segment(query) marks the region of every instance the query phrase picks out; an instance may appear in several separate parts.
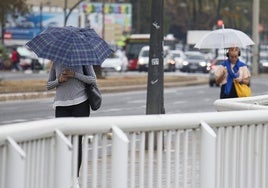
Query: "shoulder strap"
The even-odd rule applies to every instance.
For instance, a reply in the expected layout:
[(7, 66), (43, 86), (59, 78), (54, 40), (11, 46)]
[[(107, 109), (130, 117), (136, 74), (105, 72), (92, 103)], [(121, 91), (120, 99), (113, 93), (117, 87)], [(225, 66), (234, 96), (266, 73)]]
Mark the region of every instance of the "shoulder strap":
[(87, 72), (85, 66), (82, 66), (83, 70), (83, 74), (86, 75), (87, 75)]

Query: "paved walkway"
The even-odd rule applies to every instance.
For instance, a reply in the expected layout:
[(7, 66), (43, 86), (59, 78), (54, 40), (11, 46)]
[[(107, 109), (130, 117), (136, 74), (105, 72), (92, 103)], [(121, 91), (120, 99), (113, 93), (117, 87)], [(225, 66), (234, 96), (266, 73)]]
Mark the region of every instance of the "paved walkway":
[[(171, 145), (170, 161), (168, 165), (167, 160), (167, 154), (165, 149), (163, 150), (161, 158), (162, 158), (161, 163), (162, 163), (160, 171), (158, 168), (157, 159), (157, 150), (153, 154), (153, 160), (152, 181), (153, 187), (158, 187), (158, 184), (160, 181), (163, 188), (167, 187), (167, 181), (170, 181), (170, 187), (174, 187), (177, 182), (180, 186), (178, 187), (199, 187), (200, 165), (200, 135), (198, 130), (197, 134), (193, 134), (193, 132), (189, 132), (189, 140), (184, 140), (181, 136), (180, 144), (181, 142), (180, 149), (179, 159), (180, 161), (178, 174), (179, 176), (175, 178), (175, 136), (172, 140)], [(137, 135), (136, 145), (137, 149), (134, 163), (135, 167), (135, 187), (148, 187), (150, 178), (149, 177), (149, 155), (147, 151), (145, 151), (144, 160), (144, 165), (142, 165), (142, 169), (140, 163), (141, 163), (139, 150), (140, 140)], [(102, 177), (101, 179), (102, 169), (101, 148), (99, 148), (99, 154), (98, 161), (97, 165), (98, 171), (97, 187), (101, 187), (102, 183)], [(89, 159), (88, 166), (88, 187), (91, 187), (92, 183), (92, 179), (93, 175), (91, 170), (92, 170), (93, 165), (91, 160), (92, 156), (91, 150), (90, 148), (88, 154)], [(108, 187), (110, 187), (112, 174), (111, 169), (112, 164), (111, 155), (108, 155), (107, 160), (107, 171), (106, 178)], [(132, 187), (130, 185), (131, 169), (132, 165), (130, 157), (130, 152), (128, 155), (128, 187)], [(141, 170), (144, 172), (143, 180), (143, 186), (140, 185), (141, 176)], [(167, 171), (167, 166), (170, 165), (170, 176), (168, 176)], [(111, 153), (111, 144), (107, 149), (107, 153)], [(167, 147), (165, 141), (166, 138), (164, 134), (164, 147)], [(159, 181), (158, 173), (161, 172), (161, 180)], [(183, 147), (185, 147), (185, 142), (187, 145), (187, 149)], [(185, 152), (188, 153), (187, 157), (185, 156)], [(195, 135), (195, 138), (192, 136)], [(183, 165), (187, 164), (187, 166)]]

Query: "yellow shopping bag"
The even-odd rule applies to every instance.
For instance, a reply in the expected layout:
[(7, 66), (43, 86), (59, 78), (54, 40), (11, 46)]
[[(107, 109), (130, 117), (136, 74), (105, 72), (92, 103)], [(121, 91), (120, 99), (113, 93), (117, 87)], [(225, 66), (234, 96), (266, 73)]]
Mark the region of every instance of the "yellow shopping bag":
[(236, 92), (239, 98), (240, 97), (247, 97), (251, 96), (251, 88), (246, 84), (240, 84), (239, 82), (235, 81), (234, 80), (234, 84)]

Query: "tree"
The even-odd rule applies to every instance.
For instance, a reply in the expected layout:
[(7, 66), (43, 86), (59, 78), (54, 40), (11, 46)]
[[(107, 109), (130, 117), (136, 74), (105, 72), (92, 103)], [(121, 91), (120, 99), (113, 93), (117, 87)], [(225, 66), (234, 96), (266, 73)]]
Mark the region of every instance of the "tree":
[[(166, 0), (165, 3), (165, 16), (164, 20), (169, 22), (169, 26), (168, 31), (173, 33), (176, 38), (185, 42), (186, 38), (186, 34), (188, 30), (201, 29), (212, 29), (214, 21), (215, 21), (216, 13), (215, 9), (216, 5), (214, 1), (203, 3), (203, 1), (199, 0), (189, 0), (185, 1), (171, 0)], [(176, 33), (173, 32), (176, 31)]]
[(150, 33), (151, 21), (151, 6), (152, 0), (130, 0), (128, 1), (132, 4), (133, 16), (132, 15), (133, 26), (132, 33)]
[(3, 42), (4, 34), (3, 29), (5, 26), (7, 19), (8, 15), (10, 15), (15, 18), (19, 16), (20, 15), (24, 15), (29, 12), (29, 8), (27, 5), (25, 0), (1, 0), (0, 3), (0, 21), (1, 37), (2, 44)]
[(222, 6), (222, 8), (220, 14), (224, 22), (225, 27), (238, 29), (243, 31), (247, 33), (251, 33), (252, 27), (252, 5), (253, 7), (252, 1), (237, 1), (234, 5), (233, 1), (229, 0), (230, 1), (223, 1)]

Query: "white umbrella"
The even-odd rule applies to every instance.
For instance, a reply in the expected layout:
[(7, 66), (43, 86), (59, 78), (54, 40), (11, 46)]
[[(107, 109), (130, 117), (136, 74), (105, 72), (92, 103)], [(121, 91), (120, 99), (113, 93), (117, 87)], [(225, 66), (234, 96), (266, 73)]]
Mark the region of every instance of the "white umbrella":
[(200, 49), (220, 49), (234, 47), (244, 47), (252, 45), (254, 45), (254, 43), (247, 34), (239, 30), (231, 29), (227, 28), (229, 29), (221, 28), (223, 29), (218, 29), (210, 32), (202, 37), (200, 40), (194, 47)]

